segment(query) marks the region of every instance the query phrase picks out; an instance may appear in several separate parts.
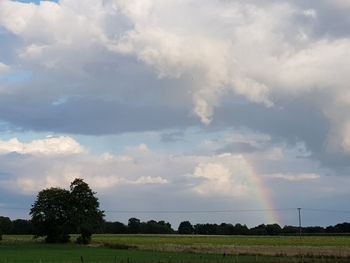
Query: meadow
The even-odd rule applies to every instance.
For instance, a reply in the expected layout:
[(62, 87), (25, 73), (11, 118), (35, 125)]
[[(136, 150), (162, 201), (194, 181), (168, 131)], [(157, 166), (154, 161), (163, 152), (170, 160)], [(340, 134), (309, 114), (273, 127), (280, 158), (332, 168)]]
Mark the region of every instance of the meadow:
[(186, 263), (199, 263), (252, 262), (271, 263), (278, 262), (283, 263), (296, 262), (350, 262), (350, 237), (304, 237), (300, 239), (296, 237), (255, 237), (233, 236), (190, 236), (168, 235), (94, 235), (92, 244), (88, 246), (81, 246), (73, 243), (61, 245), (55, 244), (45, 244), (42, 239), (33, 240), (31, 236), (4, 236), (0, 244), (0, 262), (35, 262), (39, 263), (54, 262), (58, 263), (69, 262), (96, 262), (105, 263), (109, 262), (130, 263)]

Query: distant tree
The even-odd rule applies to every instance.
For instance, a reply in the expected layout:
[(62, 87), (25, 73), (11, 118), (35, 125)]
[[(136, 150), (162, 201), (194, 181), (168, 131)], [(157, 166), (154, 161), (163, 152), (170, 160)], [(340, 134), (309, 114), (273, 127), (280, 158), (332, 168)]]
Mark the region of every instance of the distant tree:
[(208, 224), (196, 224), (194, 227), (194, 232), (195, 234), (206, 235), (218, 235), (221, 227), (216, 224), (212, 224), (206, 223)]
[(266, 229), (266, 225), (265, 224), (261, 224), (257, 226), (250, 229), (249, 234), (252, 235), (266, 235), (267, 233)]
[(126, 225), (120, 222), (105, 222), (104, 225), (103, 229), (103, 233), (116, 234), (126, 234), (128, 231), (128, 229)]
[(31, 221), (29, 220), (19, 219), (15, 219), (17, 220), (12, 221), (12, 227), (11, 234), (24, 235), (28, 235), (33, 234), (33, 226)]
[(6, 217), (0, 216), (0, 233), (6, 234), (10, 234), (10, 233), (12, 229), (12, 222), (9, 217)]
[(311, 234), (320, 233), (324, 233), (325, 231), (326, 230), (322, 227), (318, 226), (315, 226), (311, 227), (305, 227), (302, 229), (302, 233), (307, 233)]
[(336, 228), (337, 233), (350, 233), (350, 223), (347, 223), (346, 222), (339, 224), (335, 225), (335, 230)]
[(189, 221), (184, 221), (180, 223), (178, 229), (178, 233), (181, 234), (192, 234), (194, 233), (194, 229), (192, 225)]
[(334, 226), (328, 226), (325, 230), (326, 233), (350, 233), (350, 223), (349, 223), (343, 222), (345, 223), (337, 224)]
[(128, 221), (128, 232), (132, 234), (136, 234), (141, 232), (141, 221), (139, 219), (135, 218), (130, 218)]
[(149, 234), (169, 234), (173, 232), (173, 231), (170, 224), (165, 222), (166, 221), (160, 221), (158, 222), (154, 220), (149, 220), (151, 221), (141, 223), (140, 227), (141, 227), (140, 233)]
[(290, 235), (291, 234), (295, 234), (299, 233), (299, 231), (298, 227), (294, 226), (287, 225), (283, 227), (282, 232), (284, 234)]
[(273, 236), (278, 235), (279, 235), (283, 232), (282, 231), (281, 227), (277, 224), (269, 224), (267, 225), (266, 226), (266, 234), (269, 235)]
[(157, 224), (160, 226), (161, 233), (165, 234), (169, 234), (174, 233), (174, 230), (172, 228), (170, 223), (168, 222), (166, 222), (162, 220), (160, 222), (159, 220)]
[(35, 229), (34, 236), (46, 236), (46, 242), (51, 243), (61, 243), (68, 242), (70, 238), (69, 233), (71, 229), (70, 218), (71, 203), (70, 198), (71, 200), (70, 192), (64, 189), (58, 188), (50, 188), (41, 191), (38, 193), (37, 198), (31, 209), (30, 214), (32, 217), (32, 223)]
[(88, 184), (81, 179), (75, 179), (70, 186), (70, 192), (71, 208), (70, 212), (71, 222), (72, 225), (76, 231), (80, 235), (77, 240), (77, 242), (82, 244), (86, 244), (90, 243), (91, 239), (92, 233), (102, 227), (104, 212), (99, 209), (99, 203), (98, 199), (94, 195), (96, 194), (90, 188)]
[(237, 235), (245, 235), (249, 234), (249, 229), (246, 225), (242, 225), (238, 223), (238, 224), (235, 225), (234, 230), (234, 234)]

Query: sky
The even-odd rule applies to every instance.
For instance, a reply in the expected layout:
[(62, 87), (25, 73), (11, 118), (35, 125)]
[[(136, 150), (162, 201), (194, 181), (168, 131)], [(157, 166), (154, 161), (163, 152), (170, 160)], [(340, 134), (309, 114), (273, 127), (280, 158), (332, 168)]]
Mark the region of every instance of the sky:
[(67, 188), (74, 178), (83, 178), (96, 193), (107, 220), (126, 222), (131, 216), (146, 221), (152, 219), (170, 221), (175, 229), (182, 220), (189, 220), (193, 223), (241, 223), (253, 226), (263, 223), (298, 224), (297, 208), (302, 208), (303, 225), (328, 225), (349, 221), (350, 175), (350, 8), (350, 0), (318, 0), (312, 1), (290, 0), (95, 0), (19, 1), (0, 0), (0, 214), (14, 218), (29, 218), (28, 212), (39, 191), (51, 187)]

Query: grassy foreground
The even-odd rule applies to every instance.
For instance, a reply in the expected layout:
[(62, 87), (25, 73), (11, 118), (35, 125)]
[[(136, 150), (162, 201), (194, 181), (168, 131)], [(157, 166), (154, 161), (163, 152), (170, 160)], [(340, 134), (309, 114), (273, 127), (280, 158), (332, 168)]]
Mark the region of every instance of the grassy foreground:
[(160, 235), (156, 236), (142, 235), (96, 235), (93, 239), (94, 244), (112, 244), (118, 247), (118, 245), (135, 247), (140, 250), (171, 252), (175, 252), (180, 253), (184, 252), (199, 253), (220, 254), (233, 255), (257, 255), (274, 256), (278, 255), (291, 256), (298, 256), (302, 255), (306, 256), (329, 257), (350, 257), (350, 237), (331, 236), (323, 237), (304, 237), (300, 239), (299, 237), (270, 237), (262, 236), (258, 237), (250, 236), (188, 236), (174, 235), (168, 236)]
[[(54, 262), (60, 263), (67, 262), (81, 262), (81, 255), (85, 263), (92, 262), (109, 263), (186, 263), (203, 263), (256, 262), (266, 263), (329, 262), (350, 262), (350, 258), (343, 253), (350, 250), (350, 237), (308, 237), (301, 240), (294, 237), (239, 237), (225, 236), (221, 237), (205, 236), (180, 236), (134, 235), (95, 235), (91, 246), (79, 246), (74, 244), (56, 245), (43, 244), (41, 240), (34, 240), (29, 236), (4, 236), (4, 240), (0, 242), (0, 262), (35, 262), (39, 263)], [(319, 249), (323, 252), (333, 248), (334, 255), (318, 255), (310, 253), (301, 253), (303, 249)], [(283, 249), (272, 256), (262, 252), (271, 251), (271, 249)], [(288, 251), (295, 249), (297, 253), (289, 255)], [(259, 254), (258, 257), (252, 254)], [(234, 249), (243, 249), (243, 251)]]
[[(31, 262), (36, 263), (55, 262), (60, 263), (67, 262), (81, 262), (81, 256), (83, 256), (83, 262), (106, 262), (135, 263), (178, 263), (192, 262), (201, 263), (206, 263), (213, 262), (217, 263), (242, 262), (256, 262), (257, 258), (261, 262), (280, 262), (278, 258), (272, 257), (238, 256), (229, 256), (206, 254), (178, 253), (164, 252), (139, 251), (135, 250), (120, 250), (104, 248), (84, 247), (80, 247), (73, 245), (57, 245), (35, 244), (37, 245), (24, 246), (18, 245), (4, 246), (0, 246), (0, 262)], [(291, 259), (286, 262), (296, 262)]]
[(170, 245), (188, 246), (195, 245), (218, 245), (241, 246), (286, 246), (319, 247), (346, 247), (350, 248), (350, 236), (308, 236), (300, 238), (296, 236), (279, 236), (275, 237), (269, 236), (215, 236), (181, 235), (109, 235), (105, 234), (99, 235), (98, 234), (93, 236), (93, 242), (96, 243), (105, 243), (103, 242), (122, 244), (140, 246), (138, 245), (149, 246), (161, 245), (159, 246)]

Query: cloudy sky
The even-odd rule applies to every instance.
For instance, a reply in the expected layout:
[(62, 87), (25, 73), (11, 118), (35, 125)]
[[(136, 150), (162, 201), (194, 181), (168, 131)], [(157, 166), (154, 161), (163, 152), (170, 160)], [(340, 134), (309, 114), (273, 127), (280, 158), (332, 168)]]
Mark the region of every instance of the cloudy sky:
[(67, 187), (74, 178), (81, 177), (96, 191), (108, 220), (126, 221), (133, 216), (142, 220), (161, 219), (170, 221), (175, 228), (180, 221), (245, 223), (251, 226), (262, 223), (298, 224), (296, 207), (303, 207), (303, 221), (305, 225), (329, 225), (349, 220), (350, 150), (350, 0), (344, 0), (110, 0), (10, 1), (0, 0), (0, 214), (16, 218), (28, 218), (28, 210), (39, 190), (52, 186)]

